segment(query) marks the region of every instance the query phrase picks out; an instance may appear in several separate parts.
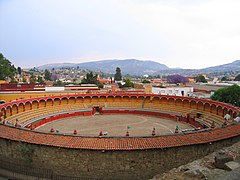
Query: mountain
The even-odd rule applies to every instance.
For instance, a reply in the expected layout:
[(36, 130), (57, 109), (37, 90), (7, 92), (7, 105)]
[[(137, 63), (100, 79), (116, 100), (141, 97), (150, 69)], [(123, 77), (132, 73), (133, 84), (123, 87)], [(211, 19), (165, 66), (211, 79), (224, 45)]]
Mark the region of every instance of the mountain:
[(133, 59), (127, 59), (125, 60), (106, 60), (96, 61), (81, 63), (61, 63), (47, 64), (42, 66), (36, 67), (39, 69), (51, 69), (53, 68), (58, 69), (62, 67), (75, 67), (79, 66), (80, 69), (88, 69), (94, 71), (101, 71), (107, 73), (115, 73), (116, 67), (120, 67), (123, 75), (129, 74), (130, 75), (142, 75), (147, 74), (154, 75), (163, 74), (161, 75), (178, 74), (188, 76), (195, 74), (205, 74), (223, 72), (236, 71), (240, 71), (240, 60), (237, 60), (231, 63), (200, 69), (190, 69), (172, 68), (168, 68), (166, 65), (156, 62), (150, 60), (146, 61), (139, 60)]
[(97, 71), (101, 71), (107, 73), (115, 73), (116, 67), (120, 67), (122, 74), (127, 75), (125, 74), (135, 75), (152, 74), (160, 70), (164, 70), (169, 69), (166, 65), (156, 62), (148, 60), (149, 61), (145, 61), (133, 59), (127, 59), (125, 60), (105, 60), (89, 62), (75, 64), (73, 63), (61, 63), (49, 64), (37, 67), (39, 69), (49, 69), (53, 68), (57, 69), (61, 67), (75, 67), (79, 66), (80, 69), (87, 69)]
[(216, 72), (231, 71), (235, 71), (240, 70), (240, 60), (237, 60), (231, 63), (221, 65), (217, 66), (210, 67), (202, 69), (201, 68), (201, 72), (206, 73)]

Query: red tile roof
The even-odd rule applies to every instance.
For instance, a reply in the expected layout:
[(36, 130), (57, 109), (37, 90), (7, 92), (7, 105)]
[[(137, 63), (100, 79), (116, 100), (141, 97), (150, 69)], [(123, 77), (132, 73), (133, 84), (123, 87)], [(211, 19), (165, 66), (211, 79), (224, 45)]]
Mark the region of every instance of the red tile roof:
[(199, 132), (191, 134), (181, 134), (168, 136), (150, 137), (116, 137), (112, 138), (108, 137), (85, 137), (65, 135), (55, 134), (51, 134), (43, 133), (20, 129), (15, 129), (17, 128), (1, 125), (0, 126), (0, 138), (8, 139), (16, 141), (20, 141), (34, 144), (38, 144), (58, 147), (67, 148), (81, 149), (100, 150), (130, 150), (149, 149), (153, 149), (173, 147), (188, 145), (208, 143), (237, 136), (240, 136), (240, 122), (238, 124), (212, 130), (203, 132)]

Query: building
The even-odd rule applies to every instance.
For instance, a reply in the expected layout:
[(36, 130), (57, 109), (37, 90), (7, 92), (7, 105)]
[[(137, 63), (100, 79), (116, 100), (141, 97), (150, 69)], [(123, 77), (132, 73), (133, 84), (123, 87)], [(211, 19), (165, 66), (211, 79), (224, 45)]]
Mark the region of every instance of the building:
[(193, 93), (193, 87), (189, 87), (185, 86), (187, 87), (177, 86), (172, 86), (168, 87), (152, 87), (152, 93), (155, 94), (167, 95), (182, 96), (189, 96), (189, 94)]

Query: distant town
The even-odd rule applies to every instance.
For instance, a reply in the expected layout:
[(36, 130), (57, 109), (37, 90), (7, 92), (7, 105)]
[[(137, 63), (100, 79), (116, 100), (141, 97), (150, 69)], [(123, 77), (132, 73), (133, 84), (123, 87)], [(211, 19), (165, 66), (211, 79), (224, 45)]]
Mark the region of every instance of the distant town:
[(35, 67), (27, 70), (20, 67), (15, 68), (14, 65), (1, 54), (1, 65), (4, 61), (8, 61), (10, 69), (4, 73), (1, 71), (0, 90), (1, 92), (14, 91), (21, 91), (19, 92), (29, 91), (64, 92), (91, 93), (119, 93), (123, 92), (134, 93), (140, 93), (182, 96), (205, 98), (209, 99), (216, 90), (234, 85), (240, 85), (240, 75), (239, 71), (234, 71), (220, 72), (205, 74), (193, 74), (190, 76), (184, 76), (177, 74), (165, 75), (161, 74), (151, 75), (153, 74), (135, 75), (123, 75), (121, 71), (125, 71), (119, 67), (115, 67), (116, 69), (115, 73), (108, 73), (95, 70), (81, 69), (79, 66), (75, 67), (65, 67), (46, 69), (37, 68)]

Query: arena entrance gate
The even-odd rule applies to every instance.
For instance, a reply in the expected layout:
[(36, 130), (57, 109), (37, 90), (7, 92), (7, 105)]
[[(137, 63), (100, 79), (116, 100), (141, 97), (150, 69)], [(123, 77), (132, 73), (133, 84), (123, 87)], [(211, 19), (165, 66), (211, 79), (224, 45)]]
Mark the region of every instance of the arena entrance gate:
[(92, 109), (92, 114), (102, 114), (103, 110), (102, 112), (102, 107), (98, 106), (93, 106)]

